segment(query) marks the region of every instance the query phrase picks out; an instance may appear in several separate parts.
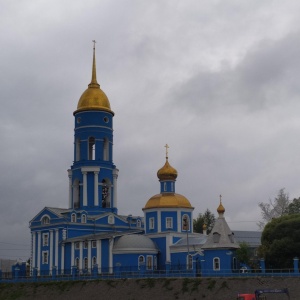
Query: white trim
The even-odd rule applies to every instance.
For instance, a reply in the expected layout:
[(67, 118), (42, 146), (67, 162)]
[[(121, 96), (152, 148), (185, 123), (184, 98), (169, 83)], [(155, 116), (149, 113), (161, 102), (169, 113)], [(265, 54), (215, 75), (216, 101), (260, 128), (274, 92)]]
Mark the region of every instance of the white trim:
[[(165, 225), (166, 229), (173, 229), (173, 217), (166, 217), (165, 220)], [(168, 223), (170, 223), (169, 227), (168, 224)]]
[(110, 238), (109, 241), (109, 273), (113, 273), (113, 255), (112, 251), (113, 253), (114, 238)]
[(41, 262), (41, 232), (37, 232), (38, 236), (38, 250), (37, 250), (38, 252), (37, 255), (38, 253), (37, 258), (37, 268), (38, 272), (40, 270)]
[(59, 235), (59, 231), (57, 228), (55, 231), (55, 265), (58, 269), (58, 245)]
[(44, 247), (48, 247), (49, 245), (49, 233), (47, 232), (45, 233), (43, 233), (42, 236), (42, 246)]
[(52, 268), (53, 264), (53, 230), (49, 230), (50, 234), (49, 249), (49, 268)]
[(166, 261), (170, 262), (171, 261), (170, 248), (171, 244), (172, 246), (173, 235), (167, 235), (166, 238)]
[(81, 167), (81, 171), (82, 173), (84, 172), (88, 173), (86, 172), (100, 172), (100, 167), (95, 167), (91, 166), (89, 167), (85, 166), (87, 167)]
[[(220, 263), (220, 258), (218, 257), (214, 257), (213, 260), (213, 270), (216, 271), (220, 271), (221, 268)], [(215, 260), (218, 260), (218, 268), (215, 268)]]
[(74, 248), (75, 244), (74, 242), (71, 242), (71, 269), (74, 264), (75, 266), (75, 258), (74, 260), (75, 254), (75, 246)]
[(62, 244), (61, 249), (61, 274), (65, 273), (64, 272), (64, 260), (65, 250), (65, 246), (66, 245)]
[[(146, 258), (146, 270), (153, 270), (153, 256), (151, 255), (147, 255)], [(152, 260), (151, 261), (151, 266), (152, 267), (148, 268), (148, 259)]]
[(149, 230), (153, 230), (155, 228), (154, 217), (150, 217), (149, 220)]
[(35, 268), (36, 266), (36, 233), (34, 232), (32, 232), (32, 268)]
[(157, 231), (159, 232), (163, 231), (161, 229), (161, 211), (157, 211)]
[(79, 256), (79, 267), (80, 271), (82, 269), (83, 259), (83, 243), (85, 242), (81, 241), (83, 242), (78, 242), (80, 243)]
[[(49, 252), (47, 251), (42, 251), (42, 262), (40, 263), (45, 264), (49, 264)], [(46, 257), (46, 259), (44, 258)], [(46, 256), (45, 255), (46, 253)]]
[(118, 174), (119, 170), (117, 169), (113, 169), (113, 198), (112, 200), (113, 202), (111, 206), (111, 207), (116, 208), (117, 208), (118, 204), (117, 184)]
[(87, 206), (87, 171), (82, 171), (83, 177), (83, 206)]
[(72, 201), (72, 170), (70, 169), (68, 170), (69, 186), (69, 208), (70, 210), (73, 206)]
[[(91, 252), (91, 240), (89, 240), (88, 243), (88, 250), (87, 248), (88, 256), (88, 263), (90, 264), (90, 268), (92, 268)], [(89, 269), (89, 266), (88, 267)]]

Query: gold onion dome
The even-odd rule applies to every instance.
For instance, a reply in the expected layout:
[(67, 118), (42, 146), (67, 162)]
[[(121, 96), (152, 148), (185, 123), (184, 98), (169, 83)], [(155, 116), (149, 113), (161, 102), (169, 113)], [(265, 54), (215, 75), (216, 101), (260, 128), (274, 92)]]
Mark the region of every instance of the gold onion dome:
[(111, 109), (109, 100), (105, 93), (100, 89), (100, 86), (97, 81), (96, 74), (96, 70), (95, 47), (95, 41), (93, 41), (94, 43), (93, 52), (93, 56), (92, 77), (91, 82), (81, 96), (78, 102), (77, 109), (74, 113), (74, 114), (81, 111), (95, 110), (106, 111), (114, 115), (113, 111)]
[(217, 209), (217, 212), (220, 214), (224, 214), (225, 210), (224, 206), (222, 204), (222, 199), (221, 201), (222, 196), (220, 194), (220, 203)]
[(182, 195), (174, 193), (166, 193), (162, 194), (158, 194), (151, 197), (147, 202), (144, 208), (144, 209), (159, 208), (192, 208), (192, 207), (188, 199)]
[(176, 179), (178, 175), (177, 170), (170, 165), (168, 161), (168, 157), (166, 157), (166, 161), (164, 166), (158, 170), (157, 175), (160, 181), (163, 180), (176, 180)]

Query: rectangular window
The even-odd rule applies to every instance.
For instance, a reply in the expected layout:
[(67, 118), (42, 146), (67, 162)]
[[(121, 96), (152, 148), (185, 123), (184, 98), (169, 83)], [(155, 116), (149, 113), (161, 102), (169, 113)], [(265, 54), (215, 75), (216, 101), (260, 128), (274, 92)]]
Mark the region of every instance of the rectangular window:
[(48, 233), (45, 233), (43, 234), (42, 243), (43, 246), (48, 246), (49, 244), (49, 234)]
[(147, 256), (147, 270), (152, 270), (153, 268), (153, 257), (151, 256)]
[(43, 251), (42, 254), (42, 264), (48, 264), (48, 251)]
[(87, 249), (88, 247), (88, 241), (84, 241), (84, 249)]
[(173, 228), (173, 218), (171, 217), (167, 217), (166, 220), (166, 228), (169, 229)]
[(96, 248), (97, 246), (96, 241), (94, 239), (92, 242), (92, 248)]
[(213, 261), (213, 268), (215, 271), (219, 271), (220, 269), (220, 259), (218, 258), (214, 258)]
[(81, 243), (77, 242), (75, 244), (75, 249), (80, 249), (80, 244)]
[(154, 229), (154, 218), (153, 217), (149, 219), (149, 229)]

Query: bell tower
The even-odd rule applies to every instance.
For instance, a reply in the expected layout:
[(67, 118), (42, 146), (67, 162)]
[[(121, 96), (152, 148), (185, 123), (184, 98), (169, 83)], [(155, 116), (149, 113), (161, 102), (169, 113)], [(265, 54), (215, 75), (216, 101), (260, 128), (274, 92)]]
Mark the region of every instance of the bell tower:
[(81, 96), (78, 102), (77, 108), (73, 113), (75, 121), (74, 132), (74, 160), (73, 164), (68, 172), (69, 180), (69, 208), (81, 210), (85, 210), (90, 214), (98, 214), (102, 212), (113, 212), (117, 213), (117, 184), (118, 170), (113, 162), (113, 121), (114, 113), (111, 109), (108, 98), (101, 88), (97, 81), (96, 71), (95, 40), (93, 50), (92, 75), (91, 82)]

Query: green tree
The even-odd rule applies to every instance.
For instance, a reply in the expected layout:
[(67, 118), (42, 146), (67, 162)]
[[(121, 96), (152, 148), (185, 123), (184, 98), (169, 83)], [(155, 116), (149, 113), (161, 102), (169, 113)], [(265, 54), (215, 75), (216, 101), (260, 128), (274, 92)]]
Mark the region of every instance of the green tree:
[(239, 244), (240, 248), (236, 250), (237, 257), (240, 263), (243, 263), (248, 265), (250, 261), (250, 257), (251, 255), (249, 245), (245, 242), (243, 242)]
[(300, 196), (297, 200), (297, 198), (294, 198), (292, 202), (288, 205), (286, 213), (290, 215), (293, 214), (299, 214), (300, 212)]
[(277, 218), (287, 214), (287, 210), (290, 203), (289, 201), (289, 197), (288, 193), (286, 193), (284, 188), (283, 188), (279, 190), (277, 197), (276, 196), (274, 200), (269, 199), (269, 203), (265, 203), (261, 202), (258, 204), (261, 210), (262, 220), (257, 223), (260, 229), (263, 229), (266, 223), (270, 222), (273, 218)]
[(208, 235), (211, 231), (215, 223), (215, 217), (213, 213), (208, 209), (207, 209), (204, 214), (200, 213), (199, 214), (197, 218), (193, 220), (193, 226), (194, 232), (201, 233), (203, 233), (203, 225), (205, 224), (207, 227), (207, 233)]
[(267, 224), (264, 229), (262, 235), (262, 244), (261, 248), (264, 252), (266, 264), (267, 268), (293, 268), (293, 257), (300, 257), (300, 214), (293, 214), (291, 215), (287, 215), (274, 219)]

